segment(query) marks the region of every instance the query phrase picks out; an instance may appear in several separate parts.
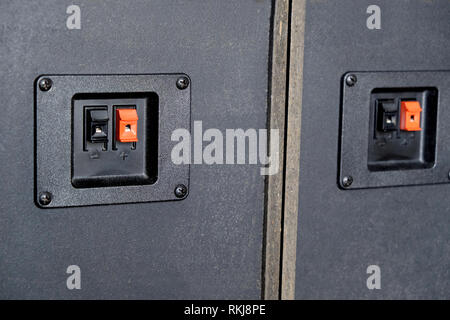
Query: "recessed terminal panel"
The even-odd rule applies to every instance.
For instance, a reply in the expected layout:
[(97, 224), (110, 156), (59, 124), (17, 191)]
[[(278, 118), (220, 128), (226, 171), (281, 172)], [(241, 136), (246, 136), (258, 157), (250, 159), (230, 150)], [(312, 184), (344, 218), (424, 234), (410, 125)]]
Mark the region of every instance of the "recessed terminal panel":
[[(447, 124), (450, 123), (450, 115), (441, 100), (450, 94), (450, 71), (424, 72), (348, 72), (342, 76), (342, 109), (338, 185), (344, 189), (354, 189), (376, 187), (446, 183), (450, 181), (448, 177), (450, 158), (450, 151), (447, 147), (447, 138), (450, 134)], [(344, 80), (350, 75), (356, 77), (356, 82), (349, 86)]]
[[(36, 204), (44, 208), (123, 203), (177, 200), (186, 198), (177, 196), (174, 191), (178, 185), (189, 186), (189, 164), (179, 165), (172, 162), (171, 155), (173, 144), (171, 137), (172, 132), (180, 128), (190, 130), (190, 87), (180, 90), (176, 84), (180, 77), (188, 78), (185, 74), (149, 75), (47, 75), (36, 78)], [(39, 90), (38, 81), (45, 77), (52, 80), (53, 86), (49, 91)], [(52, 198), (50, 203), (42, 204), (38, 197), (44, 193), (50, 193)]]
[(73, 124), (72, 139), (73, 146), (72, 155), (72, 183), (76, 188), (97, 187), (110, 187), (124, 185), (144, 185), (156, 183), (158, 175), (158, 128), (159, 104), (158, 95), (152, 91), (148, 93), (100, 94), (76, 94), (72, 100), (72, 120)]
[(436, 130), (438, 93), (437, 88), (376, 88), (371, 92), (370, 110), (370, 120), (368, 145), (368, 167), (371, 171), (417, 169), (432, 168), (435, 163)]

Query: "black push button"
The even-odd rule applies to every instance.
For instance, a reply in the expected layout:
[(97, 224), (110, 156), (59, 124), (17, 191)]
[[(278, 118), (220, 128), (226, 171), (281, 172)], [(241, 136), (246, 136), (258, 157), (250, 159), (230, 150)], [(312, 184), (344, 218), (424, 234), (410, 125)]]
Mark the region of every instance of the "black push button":
[(387, 132), (388, 131), (393, 131), (397, 130), (398, 124), (398, 109), (395, 100), (377, 100), (378, 125), (377, 126), (379, 131)]
[(109, 120), (107, 110), (88, 110), (87, 115), (87, 138), (89, 142), (96, 143), (103, 143), (108, 142), (108, 122)]

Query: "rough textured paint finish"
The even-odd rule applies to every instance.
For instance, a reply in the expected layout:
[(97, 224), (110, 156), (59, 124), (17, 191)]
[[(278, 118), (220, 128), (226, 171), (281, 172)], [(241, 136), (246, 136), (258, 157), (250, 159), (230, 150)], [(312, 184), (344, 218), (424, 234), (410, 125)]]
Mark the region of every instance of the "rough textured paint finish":
[[(310, 298), (450, 298), (450, 243), (449, 184), (390, 188), (351, 190), (340, 190), (337, 185), (339, 119), (341, 76), (348, 71), (383, 71), (450, 70), (448, 43), (450, 36), (450, 8), (447, 1), (376, 1), (381, 10), (381, 30), (369, 30), (366, 26), (366, 10), (372, 1), (311, 1), (307, 3), (306, 20), (302, 129), (301, 140), (299, 207), (296, 281), (295, 295), (297, 299)], [(381, 290), (369, 290), (365, 284), (369, 275), (365, 272), (369, 265), (379, 265), (381, 272)]]
[[(202, 120), (204, 128), (265, 128), (267, 120), (268, 63), (271, 1), (164, 1), (109, 1), (95, 2), (82, 0), (75, 2), (81, 7), (81, 29), (66, 29), (66, 3), (54, 1), (1, 2), (0, 7), (0, 73), (9, 79), (8, 84), (0, 87), (2, 102), (0, 153), (1, 173), (0, 194), (0, 298), (239, 298), (256, 299), (261, 296), (261, 280), (264, 203), (264, 178), (258, 165), (191, 165), (190, 196), (184, 201), (43, 210), (36, 207), (33, 201), (34, 183), (33, 81), (39, 74), (90, 74), (187, 73), (192, 79), (192, 120)], [(66, 285), (66, 270), (69, 265), (78, 265), (81, 269), (81, 290), (67, 290)]]

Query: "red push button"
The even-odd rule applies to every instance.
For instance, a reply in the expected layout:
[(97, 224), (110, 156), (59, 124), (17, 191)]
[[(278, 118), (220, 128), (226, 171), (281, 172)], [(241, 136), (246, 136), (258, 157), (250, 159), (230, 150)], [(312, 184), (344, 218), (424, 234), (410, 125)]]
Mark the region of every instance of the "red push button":
[(138, 140), (137, 131), (137, 127), (138, 117), (136, 109), (124, 108), (116, 108), (116, 139), (120, 142), (137, 142)]
[(400, 129), (407, 131), (421, 131), (421, 113), (422, 109), (418, 101), (401, 101), (400, 120)]

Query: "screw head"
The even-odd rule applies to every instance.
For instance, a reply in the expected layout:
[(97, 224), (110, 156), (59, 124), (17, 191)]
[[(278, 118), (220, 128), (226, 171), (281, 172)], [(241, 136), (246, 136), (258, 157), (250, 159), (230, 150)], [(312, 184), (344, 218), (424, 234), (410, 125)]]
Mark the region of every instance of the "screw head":
[(184, 198), (187, 194), (188, 189), (187, 188), (185, 185), (181, 184), (180, 184), (175, 187), (174, 193), (177, 198)]
[(41, 192), (39, 196), (39, 203), (44, 206), (50, 204), (50, 203), (52, 199), (52, 194), (49, 192)]
[(189, 79), (187, 77), (183, 76), (181, 77), (179, 77), (176, 82), (176, 85), (178, 89), (182, 90), (186, 89), (189, 85)]
[(41, 91), (47, 91), (51, 88), (53, 83), (51, 79), (47, 78), (44, 78), (39, 81), (39, 87)]
[(353, 180), (352, 176), (345, 176), (344, 178), (343, 176), (342, 183), (343, 187), (347, 188), (350, 187), (353, 182)]
[(450, 181), (450, 170), (448, 173), (448, 178)]
[(355, 85), (357, 81), (357, 79), (356, 75), (352, 74), (350, 74), (346, 76), (345, 81), (347, 85), (348, 86), (350, 87)]

